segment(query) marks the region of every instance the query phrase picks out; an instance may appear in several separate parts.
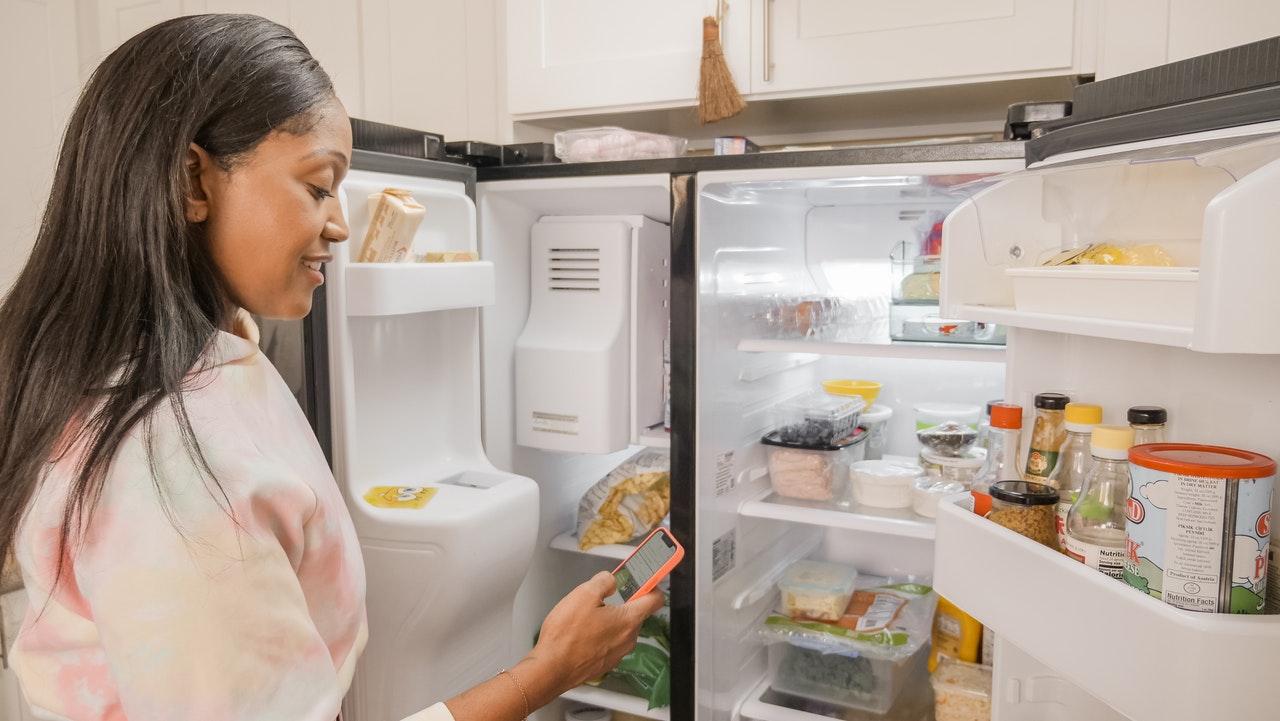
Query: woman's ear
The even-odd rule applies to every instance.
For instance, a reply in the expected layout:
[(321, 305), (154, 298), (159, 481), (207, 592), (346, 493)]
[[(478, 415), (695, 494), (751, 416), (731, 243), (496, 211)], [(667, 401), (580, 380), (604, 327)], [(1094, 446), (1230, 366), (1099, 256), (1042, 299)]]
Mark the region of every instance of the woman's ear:
[(186, 161), (188, 184), (185, 214), (189, 223), (202, 223), (208, 218), (210, 199), (207, 184), (209, 172), (215, 168), (210, 155), (202, 148), (193, 142), (189, 146)]

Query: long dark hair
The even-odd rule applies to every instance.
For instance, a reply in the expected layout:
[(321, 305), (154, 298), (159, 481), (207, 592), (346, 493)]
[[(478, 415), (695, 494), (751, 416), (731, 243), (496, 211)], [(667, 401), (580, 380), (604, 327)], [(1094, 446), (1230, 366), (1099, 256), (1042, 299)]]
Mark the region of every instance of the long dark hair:
[[(109, 55), (92, 74), (69, 120), (42, 222), (29, 259), (0, 308), (0, 553), (12, 550), (16, 531), (49, 462), (75, 447), (79, 462), (64, 511), (58, 558), (65, 558), (70, 542), (83, 531), (100, 496), (109, 463), (125, 437), (139, 422), (150, 447), (149, 416), (167, 401), (189, 453), (217, 492), (222, 492), (205, 463), (183, 404), (183, 382), (219, 328), (228, 326), (228, 309), (199, 225), (186, 222), (185, 205), (191, 188), (185, 163), (190, 143), (196, 142), (227, 172), (274, 131), (302, 134), (315, 125), (313, 109), (333, 97), (333, 84), (303, 43), (286, 27), (253, 15), (199, 15), (164, 21), (134, 36)], [(154, 482), (162, 504), (166, 490), (152, 463)]]

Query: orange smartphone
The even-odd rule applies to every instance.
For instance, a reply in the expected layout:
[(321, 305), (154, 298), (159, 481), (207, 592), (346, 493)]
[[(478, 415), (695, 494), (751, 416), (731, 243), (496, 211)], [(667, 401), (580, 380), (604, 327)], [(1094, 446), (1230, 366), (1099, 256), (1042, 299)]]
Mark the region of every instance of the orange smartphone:
[(617, 588), (624, 602), (649, 592), (674, 568), (683, 557), (685, 551), (668, 529), (658, 526), (613, 572)]

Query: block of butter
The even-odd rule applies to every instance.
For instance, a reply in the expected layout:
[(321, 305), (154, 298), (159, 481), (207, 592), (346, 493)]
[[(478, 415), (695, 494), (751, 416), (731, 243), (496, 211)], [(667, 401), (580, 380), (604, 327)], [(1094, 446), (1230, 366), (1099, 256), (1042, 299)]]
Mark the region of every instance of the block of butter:
[(413, 260), (412, 247), (415, 233), (425, 217), (425, 208), (414, 199), (409, 191), (395, 188), (386, 188), (382, 192), (370, 196), (371, 221), (358, 258), (358, 262), (404, 262)]
[(422, 255), (422, 262), (435, 263), (446, 262), (472, 262), (478, 260), (478, 253), (467, 251), (439, 251), (437, 252), (428, 252)]

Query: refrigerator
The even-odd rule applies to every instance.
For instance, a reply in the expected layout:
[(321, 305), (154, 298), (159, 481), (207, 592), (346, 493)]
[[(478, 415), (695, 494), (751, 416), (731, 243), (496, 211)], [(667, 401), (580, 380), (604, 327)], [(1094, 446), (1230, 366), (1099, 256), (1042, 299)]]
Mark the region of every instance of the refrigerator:
[[(865, 582), (926, 584), (995, 631), (992, 719), (1269, 718), (1278, 711), (1267, 690), (1280, 628), (1273, 616), (1229, 616), (1176, 610), (966, 511), (962, 492), (939, 502), (936, 520), (905, 509), (798, 501), (777, 494), (763, 437), (777, 425), (779, 408), (830, 379), (869, 379), (884, 385), (871, 409), (889, 409), (880, 454), (906, 462), (919, 460), (918, 419), (930, 403), (979, 408), (995, 399), (1020, 404), (1030, 429), (1034, 395), (1049, 390), (1104, 407), (1104, 423), (1121, 424), (1130, 405), (1166, 407), (1169, 440), (1230, 446), (1278, 457), (1274, 413), (1280, 398), (1280, 339), (1268, 323), (1276, 289), (1280, 133), (1274, 77), (1215, 92), (1176, 79), (1197, 76), (1194, 64), (1105, 81), (1076, 96), (1076, 113), (1025, 142), (896, 145), (823, 151), (478, 169), (358, 148), (342, 192), (352, 238), (327, 270), (324, 302), (312, 321), (310, 369), (326, 377), (333, 468), (352, 510), (368, 568), (370, 641), (344, 710), (354, 720), (398, 718), (458, 692), (521, 658), (550, 607), (577, 583), (618, 563), (631, 547), (615, 543), (580, 553), (575, 535), (579, 501), (604, 475), (646, 447), (670, 451), (670, 526), (688, 552), (670, 578), (671, 706), (661, 709), (608, 687), (582, 686), (534, 716), (546, 721), (586, 704), (656, 720), (933, 719), (933, 693), (922, 666), (910, 666), (891, 707), (883, 714), (806, 699), (778, 688), (761, 626), (780, 603), (778, 582), (792, 562), (808, 559), (851, 565)], [(477, 253), (478, 260), (450, 263), (353, 263), (371, 215), (370, 196), (387, 187), (408, 188), (427, 211), (413, 250)], [(545, 235), (590, 227), (619, 242), (614, 276), (601, 259), (597, 305), (539, 306), (538, 294), (564, 280), (545, 253), (581, 245), (545, 243)], [(1180, 266), (1064, 276), (1040, 264), (1063, 249), (1100, 242), (1161, 244)], [(581, 448), (528, 439), (534, 423), (570, 435), (608, 425), (608, 438)], [(651, 399), (665, 400), (652, 330), (669, 324), (669, 432)], [(906, 303), (901, 281), (923, 267), (939, 279), (936, 298)], [(566, 411), (539, 414), (522, 403), (534, 394), (582, 408), (603, 404), (608, 421)], [(1248, 52), (1193, 62), (1258, 64)], [(1164, 89), (1144, 98), (1133, 87)]]

